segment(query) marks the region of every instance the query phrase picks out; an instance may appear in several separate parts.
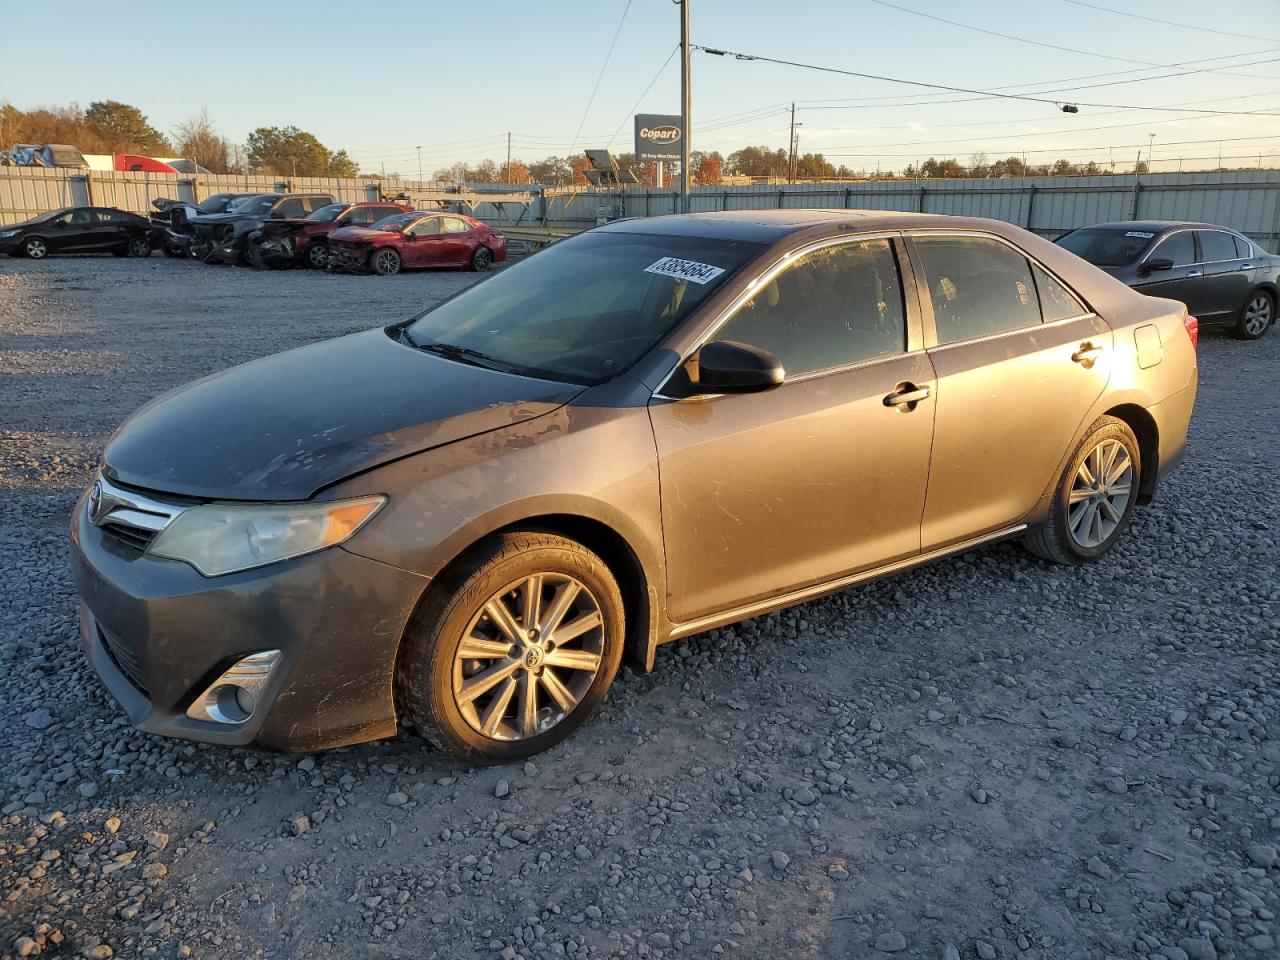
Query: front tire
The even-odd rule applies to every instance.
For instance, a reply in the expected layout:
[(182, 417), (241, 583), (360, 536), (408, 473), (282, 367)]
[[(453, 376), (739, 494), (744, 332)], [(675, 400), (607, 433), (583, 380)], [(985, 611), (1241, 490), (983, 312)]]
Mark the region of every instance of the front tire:
[(374, 250), (370, 255), (369, 263), (371, 272), (380, 276), (392, 276), (398, 274), (402, 267), (402, 260), (397, 251), (388, 247)]
[(1024, 536), (1024, 545), (1034, 554), (1057, 563), (1075, 565), (1098, 560), (1114, 545), (1130, 522), (1137, 499), (1142, 469), (1140, 449), (1135, 435), (1125, 422), (1114, 417), (1104, 416), (1095, 421), (1071, 457), (1056, 488), (1048, 520)]
[(610, 570), (598, 556), (579, 543), (547, 532), (513, 532), (497, 535), (481, 544), (433, 589), (414, 616), (406, 633), (397, 672), (397, 700), (419, 733), (440, 748), (470, 762), (504, 763), (532, 756), (563, 740), (582, 724), (603, 699), (616, 674), (624, 645), (625, 617), (620, 590)]
[(27, 258), (35, 260), (41, 260), (48, 256), (49, 250), (47, 243), (42, 237), (29, 237), (23, 242), (22, 249), (23, 253)]
[(1267, 332), (1274, 320), (1276, 311), (1276, 300), (1272, 294), (1264, 290), (1259, 290), (1252, 293), (1242, 308), (1236, 324), (1235, 333), (1242, 340), (1257, 340)]
[(325, 269), (328, 261), (328, 245), (322, 242), (313, 242), (308, 248), (305, 259), (308, 266), (313, 269)]

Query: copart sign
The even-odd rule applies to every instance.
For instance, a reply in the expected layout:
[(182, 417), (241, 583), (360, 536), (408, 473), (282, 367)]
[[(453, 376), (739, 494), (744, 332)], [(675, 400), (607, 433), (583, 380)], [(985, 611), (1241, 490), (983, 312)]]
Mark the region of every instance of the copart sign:
[(635, 116), (635, 155), (638, 160), (679, 160), (681, 156), (683, 135), (682, 118), (677, 115), (660, 115), (642, 114)]

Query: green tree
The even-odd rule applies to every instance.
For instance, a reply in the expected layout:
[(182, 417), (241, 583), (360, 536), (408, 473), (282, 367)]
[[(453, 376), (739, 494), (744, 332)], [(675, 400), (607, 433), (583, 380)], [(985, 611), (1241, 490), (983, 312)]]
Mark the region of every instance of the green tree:
[(245, 149), (250, 171), (280, 175), (320, 177), (332, 176), (349, 177), (358, 175), (358, 167), (344, 151), (332, 152), (313, 135), (294, 126), (281, 127), (259, 127), (248, 136)]
[(729, 155), (725, 163), (728, 172), (732, 174), (763, 177), (768, 176), (786, 176), (788, 164), (788, 153), (781, 148), (772, 151), (766, 146), (753, 146), (743, 148)]
[(566, 159), (554, 156), (550, 156), (541, 161), (533, 162), (528, 165), (528, 171), (533, 183), (550, 184), (567, 180), (572, 176), (572, 168)]
[(151, 126), (144, 114), (135, 106), (112, 100), (92, 102), (84, 113), (84, 124), (101, 142), (103, 148), (112, 153), (135, 153), (145, 155), (171, 155), (173, 148), (165, 136)]

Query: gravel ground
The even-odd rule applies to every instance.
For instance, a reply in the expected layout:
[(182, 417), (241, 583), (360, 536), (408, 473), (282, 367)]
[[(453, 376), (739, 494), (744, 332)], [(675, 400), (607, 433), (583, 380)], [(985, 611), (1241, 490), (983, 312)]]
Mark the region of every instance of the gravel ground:
[(1106, 561), (1077, 571), (1047, 565), (1006, 544), (661, 649), (654, 674), (623, 673), (601, 715), (551, 753), (510, 768), (461, 769), (413, 736), (306, 757), (165, 741), (133, 731), (81, 661), (67, 564), (66, 519), (112, 428), (133, 408), (157, 392), (225, 366), (304, 342), (383, 324), (471, 282), (468, 274), (344, 277), (91, 258), (0, 264), (0, 955), (72, 957), (781, 957), (1274, 958), (1280, 955), (1280, 725), (1278, 593), (1280, 332), (1251, 345), (1210, 333), (1201, 338), (1202, 384), (1190, 458)]

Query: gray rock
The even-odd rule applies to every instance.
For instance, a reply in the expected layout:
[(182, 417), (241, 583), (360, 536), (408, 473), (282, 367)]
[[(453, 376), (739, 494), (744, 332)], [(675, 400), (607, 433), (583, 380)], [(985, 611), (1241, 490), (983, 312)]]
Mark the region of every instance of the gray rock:
[(495, 784), (493, 794), (495, 798), (503, 798), (507, 796), (510, 789), (508, 781), (501, 779)]
[(1180, 946), (1191, 960), (1217, 960), (1216, 950), (1211, 940), (1207, 937), (1191, 937), (1180, 940)]
[(998, 955), (996, 948), (988, 942), (981, 940), (976, 940), (975, 947), (976, 954), (980, 960), (994, 960)]
[(49, 710), (44, 708), (39, 708), (29, 712), (22, 717), (23, 723), (30, 728), (37, 730), (43, 730), (52, 725), (53, 720)]
[(1277, 849), (1269, 844), (1256, 843), (1250, 845), (1247, 849), (1247, 855), (1250, 861), (1258, 866), (1267, 868), (1275, 866), (1277, 859)]
[(907, 948), (906, 936), (897, 930), (878, 935), (874, 943), (874, 949), (884, 953), (897, 953)]
[(78, 793), (82, 798), (89, 799), (95, 797), (98, 791), (98, 785), (92, 781), (86, 781), (79, 784), (77, 788)]
[(1099, 858), (1097, 856), (1089, 858), (1086, 864), (1086, 869), (1089, 873), (1102, 879), (1111, 879), (1113, 875), (1112, 868)]
[(791, 858), (785, 852), (776, 850), (771, 853), (771, 862), (775, 870), (780, 872), (785, 870), (789, 864)]
[(951, 941), (944, 944), (942, 956), (942, 960), (960, 960), (960, 953), (957, 947)]
[(401, 806), (408, 802), (408, 796), (404, 792), (398, 791), (393, 791), (386, 796), (384, 802), (386, 805), (396, 807)]

